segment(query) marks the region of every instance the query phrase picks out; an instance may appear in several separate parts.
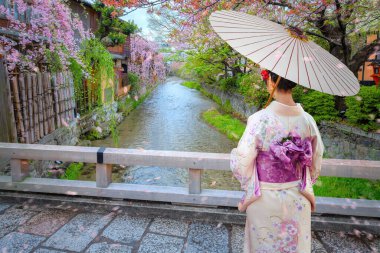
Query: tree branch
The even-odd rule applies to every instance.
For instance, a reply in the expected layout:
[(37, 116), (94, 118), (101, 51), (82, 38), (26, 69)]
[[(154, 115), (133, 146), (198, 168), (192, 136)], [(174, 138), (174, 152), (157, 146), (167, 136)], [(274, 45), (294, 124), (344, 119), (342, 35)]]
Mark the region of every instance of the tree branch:
[(378, 39), (369, 44), (364, 47), (353, 56), (349, 62), (348, 66), (350, 70), (356, 74), (362, 64), (368, 59), (370, 55), (378, 51), (380, 51), (380, 36)]
[(307, 32), (307, 34), (321, 38), (327, 41), (332, 44), (336, 45), (337, 46), (342, 46), (341, 44), (335, 41), (334, 41), (331, 39), (324, 36), (311, 31), (305, 31), (306, 34)]

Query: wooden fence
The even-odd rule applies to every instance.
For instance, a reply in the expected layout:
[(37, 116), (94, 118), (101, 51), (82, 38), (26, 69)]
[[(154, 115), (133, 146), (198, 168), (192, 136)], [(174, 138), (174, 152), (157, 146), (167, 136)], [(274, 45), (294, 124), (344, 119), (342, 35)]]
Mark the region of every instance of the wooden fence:
[(11, 103), (8, 108), (13, 108), (18, 141), (21, 143), (34, 143), (57, 128), (67, 125), (70, 121), (74, 119), (74, 110), (75, 106), (72, 76), (69, 72), (58, 73), (54, 74), (44, 72), (42, 73), (22, 73), (12, 76), (9, 81), (11, 96)]
[[(11, 176), (0, 176), (0, 189), (20, 191), (103, 197), (169, 202), (211, 206), (230, 206), (235, 207), (244, 192), (237, 191), (206, 189), (201, 189), (201, 176), (203, 170), (230, 170), (230, 154), (171, 151), (145, 150), (111, 148), (26, 144), (0, 143), (0, 158), (11, 158)], [(112, 183), (112, 164), (156, 166), (171, 168), (188, 168), (189, 178), (189, 187), (180, 187), (116, 183)], [(96, 181), (86, 181), (28, 177), (28, 160), (57, 160), (75, 162), (96, 163)], [(372, 200), (322, 197), (317, 197), (316, 212), (320, 214), (327, 213), (331, 214), (373, 217), (380, 218), (380, 201)], [(329, 159), (324, 159), (322, 163), (322, 176), (333, 176), (359, 178), (380, 179), (380, 161)]]

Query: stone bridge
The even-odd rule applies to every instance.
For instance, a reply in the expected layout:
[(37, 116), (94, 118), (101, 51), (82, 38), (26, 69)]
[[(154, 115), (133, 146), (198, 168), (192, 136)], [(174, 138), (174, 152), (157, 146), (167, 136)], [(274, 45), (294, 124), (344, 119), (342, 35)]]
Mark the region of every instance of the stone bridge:
[[(219, 252), (242, 252), (245, 215), (237, 211), (235, 206), (243, 193), (239, 191), (201, 189), (201, 173), (203, 169), (229, 170), (229, 154), (121, 149), (108, 148), (59, 146), (0, 143), (0, 157), (11, 159), (11, 176), (0, 176), (0, 252)], [(316, 213), (312, 217), (313, 243), (313, 252), (380, 252), (380, 201), (328, 198), (318, 197)], [(120, 183), (112, 183), (110, 175), (112, 168), (109, 164), (140, 165), (150, 165), (168, 167), (189, 168), (189, 187), (184, 187), (131, 185)], [(78, 181), (28, 177), (27, 160), (55, 160), (96, 163), (96, 182)], [(380, 179), (380, 161), (375, 161), (325, 159), (323, 163), (323, 175)]]

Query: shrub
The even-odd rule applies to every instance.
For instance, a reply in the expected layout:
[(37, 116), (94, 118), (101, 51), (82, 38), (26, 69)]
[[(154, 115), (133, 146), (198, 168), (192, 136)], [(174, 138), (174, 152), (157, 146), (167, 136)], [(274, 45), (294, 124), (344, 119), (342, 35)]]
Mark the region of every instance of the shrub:
[(223, 78), (218, 81), (218, 84), (221, 89), (221, 90), (226, 91), (232, 90), (237, 88), (237, 77), (226, 77), (228, 78)]
[(140, 89), (139, 82), (140, 82), (139, 77), (138, 75), (130, 72), (128, 72), (128, 84), (132, 85), (131, 86), (131, 91), (130, 91), (132, 96), (137, 95)]
[(374, 86), (361, 86), (359, 93), (355, 96), (346, 97), (345, 100), (347, 107), (345, 115), (347, 118), (348, 122), (353, 124), (357, 126), (366, 131), (375, 130), (380, 128), (379, 123), (375, 122), (380, 118), (380, 90)]
[(336, 121), (338, 118), (338, 112), (335, 108), (335, 100), (333, 95), (327, 94), (312, 90), (308, 90), (307, 92), (303, 94), (300, 98), (300, 102), (302, 103), (303, 107), (308, 113), (312, 115), (317, 123), (321, 122), (323, 120), (332, 121)]
[(78, 179), (80, 175), (84, 164), (80, 162), (81, 163), (72, 163), (66, 168), (65, 173), (65, 174), (60, 177), (61, 179), (74, 180)]

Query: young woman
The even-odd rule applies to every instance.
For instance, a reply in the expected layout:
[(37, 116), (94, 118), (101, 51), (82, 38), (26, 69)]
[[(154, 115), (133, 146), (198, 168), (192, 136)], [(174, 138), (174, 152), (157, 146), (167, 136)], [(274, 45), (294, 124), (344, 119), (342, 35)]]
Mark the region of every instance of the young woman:
[(231, 169), (234, 175), (240, 182), (245, 193), (238, 205), (239, 210), (247, 214), (245, 231), (244, 252), (250, 253), (259, 252), (311, 252), (311, 212), (315, 210), (315, 199), (312, 187), (319, 175), (324, 147), (320, 134), (315, 121), (311, 115), (304, 111), (301, 105), (293, 101), (292, 90), (297, 84), (264, 69), (261, 74), (267, 85), (267, 90), (275, 100), (270, 103), (266, 108), (255, 113), (249, 117), (245, 131), (237, 147), (231, 151)]

